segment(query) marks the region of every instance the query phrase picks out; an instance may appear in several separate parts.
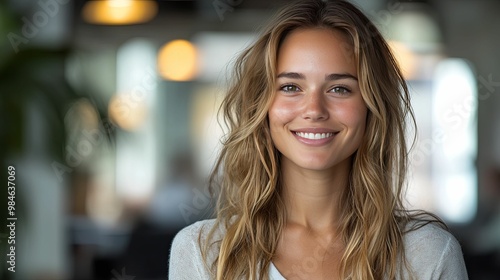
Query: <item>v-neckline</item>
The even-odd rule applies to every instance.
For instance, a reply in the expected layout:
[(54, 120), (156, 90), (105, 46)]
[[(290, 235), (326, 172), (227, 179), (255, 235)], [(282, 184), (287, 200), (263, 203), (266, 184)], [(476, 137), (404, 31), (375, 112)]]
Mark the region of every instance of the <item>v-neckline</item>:
[(271, 280), (286, 280), (286, 278), (282, 276), (278, 269), (276, 267), (272, 261), (270, 264), (269, 273), (269, 275)]

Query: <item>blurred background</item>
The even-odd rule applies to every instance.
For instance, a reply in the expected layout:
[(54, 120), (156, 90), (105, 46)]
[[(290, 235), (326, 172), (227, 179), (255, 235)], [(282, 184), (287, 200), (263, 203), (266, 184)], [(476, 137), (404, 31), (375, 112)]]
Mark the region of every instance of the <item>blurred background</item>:
[[(172, 238), (179, 229), (211, 215), (211, 202), (204, 184), (215, 158), (223, 132), (218, 125), (216, 116), (233, 60), (255, 37), (257, 31), (285, 0), (246, 0), (136, 1), (130, 0), (3, 0), (0, 4), (0, 154), (2, 161), (2, 182), (15, 182), (15, 273), (9, 271), (11, 230), (6, 226), (9, 221), (7, 188), (1, 188), (0, 279), (166, 279), (168, 272), (168, 253)], [(418, 126), (418, 139), (410, 156), (412, 162), (407, 199), (408, 206), (433, 211), (442, 217), (462, 244), (470, 279), (500, 279), (500, 31), (500, 0), (441, 0), (413, 1), (353, 0), (373, 20), (393, 47), (410, 85)], [(7, 175), (8, 165), (16, 168), (14, 177)]]

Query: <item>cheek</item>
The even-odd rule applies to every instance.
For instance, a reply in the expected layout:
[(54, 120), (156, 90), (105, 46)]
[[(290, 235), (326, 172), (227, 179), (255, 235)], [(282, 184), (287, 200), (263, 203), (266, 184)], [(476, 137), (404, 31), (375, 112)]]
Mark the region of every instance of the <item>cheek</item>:
[(364, 102), (353, 102), (344, 104), (335, 110), (334, 113), (338, 119), (342, 121), (346, 126), (351, 127), (351, 129), (362, 129), (364, 132), (365, 124), (366, 124), (367, 108)]
[(290, 104), (285, 103), (287, 102), (282, 102), (279, 100), (275, 100), (271, 106), (268, 113), (269, 119), (271, 126), (276, 125), (281, 125), (285, 124), (289, 122), (295, 118), (296, 114), (294, 107)]

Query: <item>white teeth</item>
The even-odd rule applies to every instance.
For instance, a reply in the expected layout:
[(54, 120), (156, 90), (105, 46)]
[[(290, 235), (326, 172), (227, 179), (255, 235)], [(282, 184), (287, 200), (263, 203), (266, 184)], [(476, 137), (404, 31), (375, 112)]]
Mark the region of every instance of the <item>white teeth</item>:
[(296, 134), (297, 135), (303, 138), (310, 139), (322, 139), (327, 138), (333, 136), (333, 133), (309, 133), (299, 132), (295, 132)]

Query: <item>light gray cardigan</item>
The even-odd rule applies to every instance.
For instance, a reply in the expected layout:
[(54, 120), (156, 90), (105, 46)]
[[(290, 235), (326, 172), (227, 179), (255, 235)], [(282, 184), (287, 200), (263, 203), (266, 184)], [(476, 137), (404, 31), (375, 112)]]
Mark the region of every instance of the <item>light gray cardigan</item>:
[[(404, 237), (406, 256), (408, 261), (411, 266), (415, 276), (420, 280), (435, 280), (440, 279), (461, 280), (468, 279), (460, 245), (454, 237), (448, 232), (433, 224), (429, 224), (419, 229), (407, 233)], [(208, 232), (214, 224), (215, 220), (211, 219), (198, 222), (185, 228), (178, 233), (173, 241), (170, 254), (169, 275), (169, 280), (195, 280), (210, 279), (210, 275), (203, 263), (198, 242), (200, 231), (202, 232), (201, 239), (203, 243)], [(270, 280), (286, 280), (280, 273), (272, 263), (269, 270)], [(223, 230), (219, 229), (216, 233), (215, 238), (221, 238)], [(214, 259), (217, 252), (209, 252), (209, 259)], [(407, 279), (407, 272), (404, 272), (405, 276), (400, 279)]]

